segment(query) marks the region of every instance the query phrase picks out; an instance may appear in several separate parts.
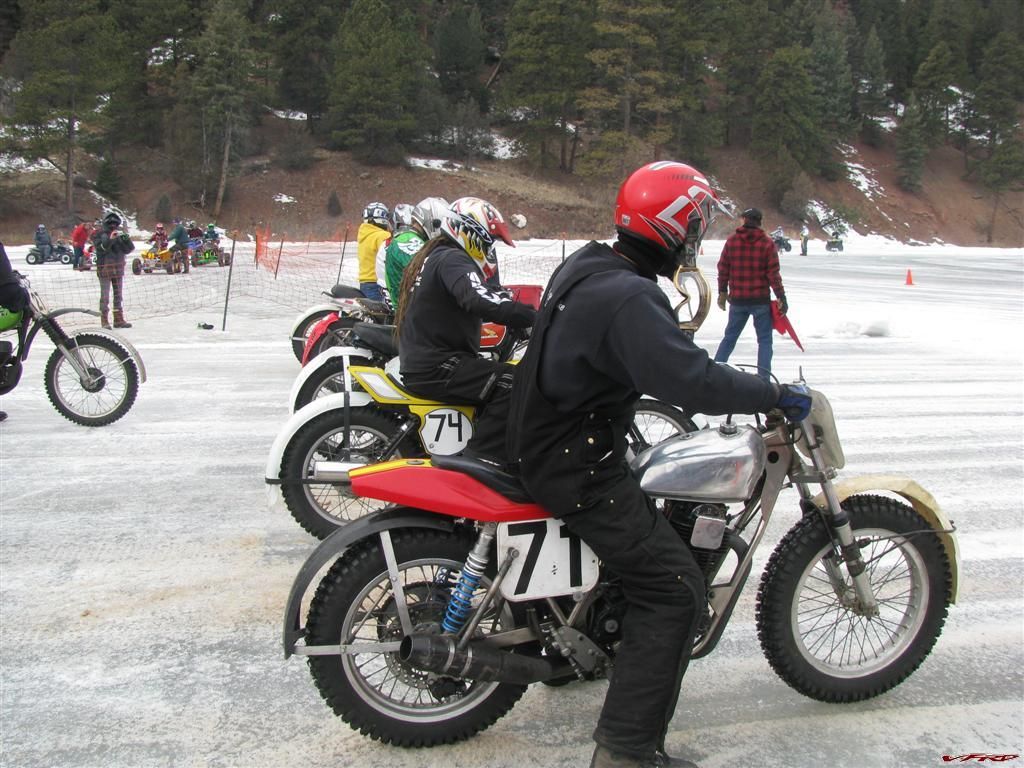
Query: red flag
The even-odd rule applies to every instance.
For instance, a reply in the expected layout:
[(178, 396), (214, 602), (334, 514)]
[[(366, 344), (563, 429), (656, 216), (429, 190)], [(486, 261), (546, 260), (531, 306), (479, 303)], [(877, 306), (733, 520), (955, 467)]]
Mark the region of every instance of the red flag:
[(777, 300), (771, 300), (771, 306), (773, 329), (783, 335), (789, 335), (801, 351), (805, 351), (788, 317), (780, 313)]

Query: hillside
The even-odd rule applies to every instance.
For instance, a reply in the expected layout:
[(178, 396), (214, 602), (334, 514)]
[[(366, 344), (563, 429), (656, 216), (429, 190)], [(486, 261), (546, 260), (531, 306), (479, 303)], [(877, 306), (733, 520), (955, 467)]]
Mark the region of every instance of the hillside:
[[(231, 184), (218, 226), (250, 233), (263, 226), (288, 239), (342, 239), (347, 225), (351, 239), (366, 201), (413, 202), (434, 194), (451, 200), (464, 195), (477, 195), (493, 201), (505, 215), (524, 214), (528, 225), (516, 237), (608, 237), (614, 188), (595, 189), (581, 180), (556, 173), (543, 174), (516, 160), (486, 160), (469, 170), (449, 164), (449, 168), (364, 166), (346, 154), (316, 149), (316, 162), (306, 171), (285, 171), (272, 162), (274, 149), (293, 136), (294, 124), (269, 116), (258, 129), (260, 142), (269, 154), (246, 158)], [(984, 227), (992, 214), (992, 203), (979, 186), (963, 180), (963, 157), (950, 147), (932, 153), (923, 175), (921, 193), (913, 195), (898, 189), (892, 150), (858, 147), (850, 161), (864, 167), (868, 178), (859, 182), (866, 193), (850, 182), (818, 182), (815, 198), (830, 206), (858, 211), (857, 232), (876, 232), (901, 241), (942, 242), (964, 245), (985, 245)], [(0, 239), (10, 243), (27, 242), (39, 221), (58, 231), (70, 228), (63, 211), (63, 185), (58, 173), (24, 172), (0, 174)], [(205, 223), (211, 216), (186, 200), (182, 189), (168, 179), (168, 159), (155, 150), (133, 149), (120, 152), (118, 162), (122, 185), (121, 208), (138, 212), (139, 227), (151, 230), (155, 206), (162, 194), (169, 194), (176, 214)], [(715, 150), (706, 168), (737, 207), (757, 206), (764, 209), (767, 229), (781, 224), (794, 236), (800, 224), (765, 204), (766, 179), (745, 150)], [(1004, 199), (994, 227), (993, 247), (1024, 246), (1024, 193), (1014, 193)], [(97, 216), (101, 204), (87, 189), (76, 190), (77, 214), (85, 218)], [(326, 212), (330, 192), (336, 191), (343, 212), (336, 218)], [(712, 234), (725, 232), (733, 223), (722, 217)], [(823, 233), (811, 222), (812, 237)]]

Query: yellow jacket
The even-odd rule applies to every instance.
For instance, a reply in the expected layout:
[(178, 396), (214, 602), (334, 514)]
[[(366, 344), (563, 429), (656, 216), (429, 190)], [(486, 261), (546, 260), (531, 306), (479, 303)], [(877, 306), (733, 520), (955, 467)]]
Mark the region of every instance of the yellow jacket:
[(369, 222), (362, 222), (357, 233), (357, 249), (359, 265), (359, 283), (377, 282), (376, 267), (376, 255), (378, 250), (391, 235), (390, 231)]

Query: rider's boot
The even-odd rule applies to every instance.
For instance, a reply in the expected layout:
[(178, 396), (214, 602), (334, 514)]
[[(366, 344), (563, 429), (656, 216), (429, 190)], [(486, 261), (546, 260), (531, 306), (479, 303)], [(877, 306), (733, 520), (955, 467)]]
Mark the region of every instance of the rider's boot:
[(132, 327), (132, 324), (126, 321), (122, 310), (117, 310), (115, 309), (113, 313), (114, 321), (113, 326), (116, 328), (128, 328)]
[(696, 764), (680, 758), (671, 758), (664, 751), (659, 751), (651, 758), (637, 758), (630, 755), (612, 751), (605, 747), (598, 745), (595, 749), (589, 768), (699, 768)]
[(111, 328), (109, 317), (109, 313), (106, 311), (101, 311), (101, 326), (107, 329)]

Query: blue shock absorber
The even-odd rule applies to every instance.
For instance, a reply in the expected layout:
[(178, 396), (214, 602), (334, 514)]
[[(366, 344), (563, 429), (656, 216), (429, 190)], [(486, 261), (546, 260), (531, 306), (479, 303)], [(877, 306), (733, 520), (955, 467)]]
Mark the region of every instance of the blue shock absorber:
[(472, 612), (472, 597), (480, 583), (488, 563), (490, 546), (495, 535), (496, 525), (488, 522), (483, 528), (473, 549), (468, 556), (457, 583), (450, 596), (442, 624), (442, 630), (447, 633), (456, 634), (464, 627)]

